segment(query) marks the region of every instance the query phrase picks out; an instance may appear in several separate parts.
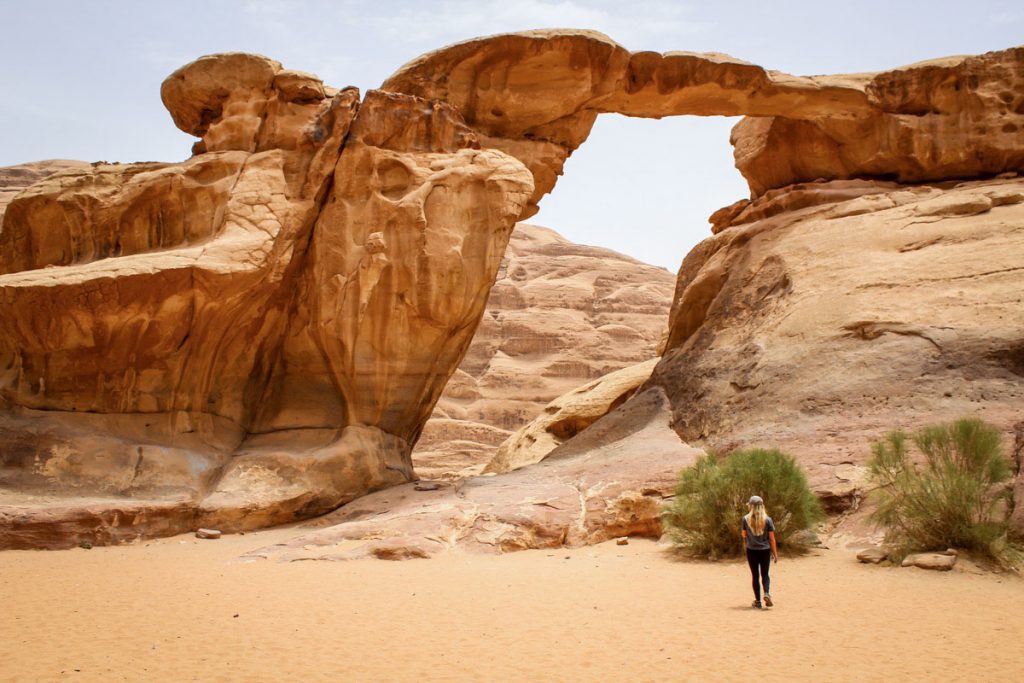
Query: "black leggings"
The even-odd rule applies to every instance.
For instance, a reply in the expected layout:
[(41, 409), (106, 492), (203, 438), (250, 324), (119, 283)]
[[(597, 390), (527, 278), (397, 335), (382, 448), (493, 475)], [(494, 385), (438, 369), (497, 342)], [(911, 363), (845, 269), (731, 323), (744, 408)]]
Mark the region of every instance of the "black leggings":
[[(771, 552), (769, 549), (755, 550), (748, 548), (746, 551), (748, 564), (752, 575), (752, 585), (756, 600), (761, 601), (761, 584), (763, 584), (764, 592), (766, 595), (770, 594), (770, 583), (769, 572), (771, 557)], [(760, 574), (760, 584), (759, 581), (759, 572)]]

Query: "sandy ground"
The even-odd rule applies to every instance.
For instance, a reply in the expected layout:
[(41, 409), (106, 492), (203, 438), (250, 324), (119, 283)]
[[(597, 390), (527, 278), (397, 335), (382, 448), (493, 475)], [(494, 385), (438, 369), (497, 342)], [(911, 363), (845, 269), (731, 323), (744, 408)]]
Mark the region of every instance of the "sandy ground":
[(0, 680), (179, 681), (380, 680), (522, 681), (609, 680), (646, 681), (709, 679), (728, 680), (1014, 680), (1024, 671), (1024, 580), (1011, 576), (955, 571), (947, 574), (859, 565), (848, 550), (819, 551), (816, 556), (782, 560), (774, 569), (774, 610), (752, 611), (746, 564), (680, 562), (645, 540), (566, 551), (532, 551), (502, 556), (452, 555), (429, 560), (277, 563), (236, 561), (242, 552), (287, 538), (293, 531), (277, 529), (207, 542), (184, 536), (130, 546), (62, 551), (11, 551), (0, 553)]

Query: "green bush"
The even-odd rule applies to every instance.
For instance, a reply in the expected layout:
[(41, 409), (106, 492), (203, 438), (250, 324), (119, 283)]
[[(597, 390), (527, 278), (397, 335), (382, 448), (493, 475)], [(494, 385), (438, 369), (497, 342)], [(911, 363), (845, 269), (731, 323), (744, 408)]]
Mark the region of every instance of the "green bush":
[(690, 554), (714, 558), (741, 555), (744, 549), (740, 536), (741, 517), (747, 512), (747, 500), (754, 494), (764, 497), (767, 512), (776, 525), (776, 540), (780, 549), (802, 550), (805, 546), (799, 533), (823, 517), (820, 501), (810, 492), (804, 472), (793, 458), (777, 450), (748, 449), (737, 451), (722, 459), (709, 455), (703, 456), (692, 466), (681, 470), (673, 501), (666, 508), (663, 519), (671, 537), (677, 545)]
[[(978, 419), (962, 419), (952, 423), (923, 428), (910, 437), (902, 431), (893, 431), (872, 446), (872, 458), (869, 465), (873, 483), (878, 487), (874, 494), (878, 505), (872, 516), (873, 522), (886, 529), (886, 539), (896, 558), (916, 551), (944, 550), (949, 547), (966, 549), (999, 560), (1006, 557), (1007, 510), (1011, 502), (1009, 487), (1001, 485), (1012, 477), (1009, 463), (1000, 446), (1000, 431)], [(916, 465), (912, 460), (909, 447), (911, 441), (923, 457), (923, 461)]]

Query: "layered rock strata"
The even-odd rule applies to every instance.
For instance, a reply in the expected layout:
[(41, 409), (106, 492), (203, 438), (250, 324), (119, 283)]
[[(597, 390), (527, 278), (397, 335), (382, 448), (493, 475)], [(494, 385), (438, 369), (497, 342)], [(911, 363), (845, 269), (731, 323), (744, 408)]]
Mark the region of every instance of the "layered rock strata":
[(654, 357), (665, 336), (675, 278), (666, 271), (609, 250), (572, 243), (550, 229), (521, 223), (515, 228), (481, 322), (463, 361), (448, 383), (412, 454), (416, 471), (423, 478), (450, 478), (479, 473), (505, 438), (541, 414), (550, 401), (611, 372)]

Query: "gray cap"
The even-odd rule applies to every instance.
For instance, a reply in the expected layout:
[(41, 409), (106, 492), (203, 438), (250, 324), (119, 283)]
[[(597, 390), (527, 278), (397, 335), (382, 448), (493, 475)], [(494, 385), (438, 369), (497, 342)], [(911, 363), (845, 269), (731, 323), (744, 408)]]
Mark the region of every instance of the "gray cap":
[(763, 504), (763, 500), (760, 496), (754, 495), (748, 499), (748, 505)]

